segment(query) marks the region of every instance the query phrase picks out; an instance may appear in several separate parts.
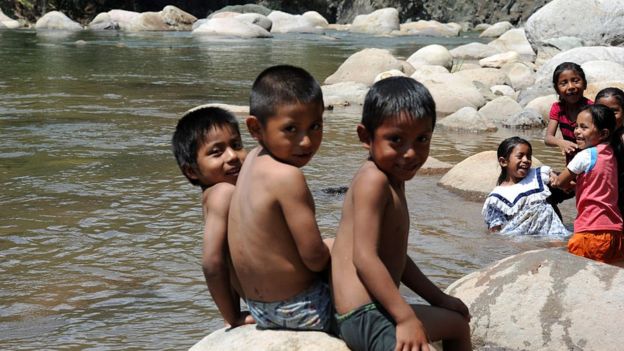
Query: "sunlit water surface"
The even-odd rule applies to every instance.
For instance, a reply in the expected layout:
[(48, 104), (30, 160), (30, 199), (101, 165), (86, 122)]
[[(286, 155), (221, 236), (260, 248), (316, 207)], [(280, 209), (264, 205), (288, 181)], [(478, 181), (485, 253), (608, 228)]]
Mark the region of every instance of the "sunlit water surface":
[[(396, 56), (405, 58), (424, 45), (439, 43), (450, 48), (479, 39), (474, 36), (449, 39), (415, 38), (376, 38), (332, 32), (327, 35), (283, 35), (272, 39), (199, 41), (188, 33), (100, 34), (85, 32), (70, 35), (38, 34), (32, 31), (0, 31), (0, 298), (0, 349), (13, 350), (55, 349), (130, 350), (186, 349), (223, 323), (207, 291), (200, 269), (201, 228), (200, 193), (181, 176), (170, 150), (170, 139), (179, 115), (193, 106), (210, 102), (246, 105), (251, 84), (259, 72), (272, 64), (285, 63), (306, 67), (321, 82), (336, 69), (348, 56), (365, 47), (387, 48)], [(409, 253), (429, 277), (442, 288), (461, 277), (498, 259), (527, 250), (550, 245), (542, 239), (519, 240), (486, 233), (480, 212), (482, 203), (467, 200), (435, 185), (440, 176), (418, 176), (406, 185), (412, 223)], [(324, 236), (333, 236), (340, 216), (342, 197), (325, 193), (321, 189), (347, 185), (366, 154), (354, 135), (359, 112), (332, 111), (326, 113), (325, 135), (320, 151), (305, 171), (316, 201), (318, 221)], [(535, 157), (560, 168), (562, 159), (556, 150), (542, 146), (543, 130), (524, 132), (503, 130), (493, 134), (461, 134), (436, 131), (430, 155), (452, 164), (481, 151), (494, 149), (503, 138), (519, 133), (533, 142)], [(563, 207), (565, 220), (569, 225), (575, 213), (572, 203)], [(250, 148), (254, 144), (243, 126), (245, 144)], [(403, 291), (411, 301), (417, 301), (412, 293)]]

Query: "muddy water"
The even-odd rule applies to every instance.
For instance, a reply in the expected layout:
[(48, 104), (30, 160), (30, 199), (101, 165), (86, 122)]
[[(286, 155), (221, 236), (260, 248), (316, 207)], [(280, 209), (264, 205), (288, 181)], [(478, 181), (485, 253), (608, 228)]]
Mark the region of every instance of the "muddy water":
[[(230, 40), (198, 41), (188, 33), (106, 34), (41, 35), (31, 31), (0, 31), (0, 326), (0, 349), (13, 350), (49, 349), (185, 349), (222, 324), (204, 284), (199, 265), (201, 233), (200, 193), (179, 174), (168, 144), (178, 116), (188, 108), (208, 102), (247, 104), (248, 91), (255, 76), (263, 69), (278, 62), (299, 65), (311, 71), (321, 81), (333, 72), (349, 55), (365, 47), (389, 48), (396, 56), (406, 57), (422, 46), (435, 42), (451, 47), (472, 41), (475, 37), (447, 39), (379, 38), (333, 33), (328, 36), (285, 35), (266, 40)], [(481, 204), (463, 199), (435, 185), (439, 176), (417, 177), (406, 185), (413, 225), (410, 236), (410, 255), (441, 288), (462, 276), (496, 260), (515, 253), (549, 245), (542, 240), (516, 240), (486, 233), (480, 214)], [(325, 138), (317, 156), (305, 170), (317, 204), (318, 221), (325, 236), (332, 236), (339, 219), (342, 198), (322, 192), (323, 188), (347, 185), (365, 155), (356, 138), (357, 112), (333, 111), (326, 114)], [(494, 149), (502, 139), (517, 132), (503, 130), (492, 135), (435, 132), (431, 155), (454, 164), (479, 151)], [(536, 156), (549, 165), (562, 165), (556, 150), (543, 148), (541, 130), (521, 134), (533, 141)], [(568, 224), (575, 213), (572, 205), (563, 209)], [(253, 144), (245, 130), (244, 139), (249, 148)]]

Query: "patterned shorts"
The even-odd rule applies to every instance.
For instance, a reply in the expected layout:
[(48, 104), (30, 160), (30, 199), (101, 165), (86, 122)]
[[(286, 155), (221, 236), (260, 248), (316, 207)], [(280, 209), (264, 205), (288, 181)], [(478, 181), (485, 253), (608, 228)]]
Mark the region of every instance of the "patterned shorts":
[(299, 294), (287, 300), (274, 302), (265, 302), (250, 300), (246, 301), (250, 312), (256, 322), (258, 329), (279, 329), (302, 330), (311, 330), (328, 332), (330, 330), (332, 317), (333, 312), (329, 287), (325, 282), (317, 281), (311, 287)]

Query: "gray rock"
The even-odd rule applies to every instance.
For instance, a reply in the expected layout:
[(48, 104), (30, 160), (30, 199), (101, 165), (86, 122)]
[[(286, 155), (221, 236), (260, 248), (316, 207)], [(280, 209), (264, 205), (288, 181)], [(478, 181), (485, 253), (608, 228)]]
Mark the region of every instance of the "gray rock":
[(323, 98), (326, 108), (344, 107), (351, 106), (362, 106), (366, 95), (369, 89), (368, 85), (362, 83), (352, 82), (342, 82), (329, 85), (324, 85), (321, 87), (323, 92)]
[(495, 55), (501, 53), (501, 51), (494, 47), (483, 43), (474, 42), (468, 44), (462, 45), (450, 50), (451, 55), (456, 59), (473, 60), (478, 60), (487, 57)]
[(272, 21), (267, 17), (263, 15), (255, 13), (245, 13), (235, 16), (234, 18), (240, 21), (247, 22), (259, 26), (263, 28), (270, 33), (272, 26)]
[(193, 30), (192, 34), (197, 37), (214, 36), (239, 37), (240, 38), (268, 38), (273, 36), (267, 31), (261, 27), (247, 22), (241, 21), (236, 18), (212, 18), (194, 30)]
[(375, 77), (382, 72), (395, 69), (403, 71), (403, 64), (392, 55), (388, 50), (382, 49), (364, 49), (350, 56), (337, 70), (337, 71), (325, 79), (324, 84), (333, 84), (341, 82), (357, 82), (365, 84), (369, 86), (373, 84)]
[(621, 317), (624, 312), (624, 269), (575, 256), (560, 248), (529, 251), (506, 258), (460, 279), (449, 286), (446, 292), (461, 299), (469, 307), (472, 317), (470, 324), (474, 346), (489, 350), (619, 350), (624, 343), (624, 335), (621, 331)]
[(474, 82), (476, 81), (481, 83), (489, 89), (491, 87), (495, 85), (510, 84), (509, 78), (507, 76), (503, 71), (493, 68), (480, 68), (476, 69), (466, 70), (461, 70), (452, 74)]
[(510, 22), (506, 21), (503, 21), (496, 23), (489, 27), (480, 34), (479, 37), (498, 37), (502, 35), (504, 33), (513, 28), (513, 26)]
[(513, 62), (517, 62), (520, 61), (520, 57), (518, 53), (513, 51), (506, 52), (487, 57), (479, 60), (479, 64), (483, 67), (500, 68), (506, 64)]
[(522, 59), (532, 62), (536, 59), (536, 55), (527, 39), (523, 28), (518, 28), (516, 29), (511, 29), (506, 32), (496, 39), (487, 44), (497, 49), (501, 52), (514, 51), (520, 55)]
[(538, 112), (542, 116), (544, 123), (548, 123), (549, 119), (549, 115), (552, 104), (558, 101), (558, 95), (554, 94), (538, 97), (528, 102), (524, 109), (532, 109)]
[(522, 108), (515, 100), (511, 98), (506, 96), (502, 96), (495, 99), (489, 102), (479, 110), (479, 113), (485, 118), (490, 121), (497, 123), (501, 123), (505, 121), (510, 117), (515, 115), (521, 112)]
[(193, 23), (198, 20), (196, 17), (174, 6), (168, 5), (163, 8), (159, 13), (166, 25), (169, 26), (169, 30), (182, 31), (188, 31), (192, 30)]
[(214, 14), (222, 12), (237, 12), (242, 14), (245, 13), (256, 13), (267, 16), (274, 10), (272, 10), (264, 6), (253, 4), (246, 4), (244, 5), (234, 5), (226, 6), (212, 13)]
[(532, 67), (522, 62), (514, 62), (503, 65), (500, 70), (507, 76), (510, 84), (514, 89), (518, 90), (523, 89), (529, 87), (533, 85), (535, 81), (535, 73)]
[(491, 87), (490, 86), (490, 90), (494, 95), (499, 96), (507, 96), (515, 99), (516, 92), (513, 88), (507, 85), (495, 85)]
[(469, 132), (493, 132), (497, 131), (497, 127), (491, 122), (479, 114), (479, 113), (474, 107), (464, 107), (453, 113), (441, 119), (437, 122), (437, 126), (447, 130)]
[(624, 1), (597, 1), (575, 0), (553, 0), (529, 17), (525, 27), (528, 39), (535, 51), (539, 51), (545, 40), (561, 37), (576, 37), (581, 39), (589, 46), (616, 46), (624, 44)]
[(524, 110), (511, 116), (505, 120), (502, 121), (502, 125), (507, 128), (522, 129), (543, 128), (547, 125), (541, 114), (537, 111), (533, 109), (529, 108), (525, 108)]
[(418, 20), (420, 21), (405, 23), (400, 25), (400, 31), (409, 34), (426, 36), (443, 37), (454, 37), (458, 36), (461, 27), (457, 27), (450, 24), (446, 24), (433, 20), (428, 21), (422, 20)]
[(432, 44), (421, 48), (412, 54), (406, 61), (416, 68), (422, 65), (435, 65), (444, 67), (449, 70), (453, 64), (453, 58), (448, 50), (444, 47), (440, 45), (436, 44)]

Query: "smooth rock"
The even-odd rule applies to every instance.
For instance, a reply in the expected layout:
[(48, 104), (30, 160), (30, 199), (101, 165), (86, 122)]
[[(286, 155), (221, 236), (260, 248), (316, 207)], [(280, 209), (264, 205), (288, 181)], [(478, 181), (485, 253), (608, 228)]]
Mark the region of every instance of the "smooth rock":
[(533, 62), (536, 58), (536, 54), (527, 39), (524, 28), (518, 28), (516, 29), (511, 29), (506, 32), (496, 39), (487, 44), (487, 45), (495, 48), (501, 52), (515, 51), (520, 55), (522, 59)]
[(19, 28), (21, 26), (20, 25), (19, 21), (13, 19), (4, 14), (0, 8), (0, 28), (15, 29)]
[(441, 161), (431, 156), (429, 156), (426, 161), (418, 171), (418, 175), (439, 175), (445, 173), (453, 167), (453, 165), (449, 163)]
[(408, 34), (425, 36), (442, 37), (455, 37), (459, 35), (459, 31), (461, 30), (461, 26), (457, 27), (452, 24), (446, 24), (433, 20), (419, 20), (419, 21), (400, 24), (400, 31)]
[(218, 10), (213, 13), (214, 14), (222, 12), (236, 12), (241, 14), (248, 13), (256, 13), (267, 16), (274, 10), (272, 10), (264, 6), (249, 3), (244, 5), (232, 5), (226, 6)]
[(271, 33), (320, 33), (323, 31), (316, 27), (314, 23), (308, 18), (301, 15), (294, 15), (280, 11), (273, 11), (266, 17), (272, 21)]
[(138, 15), (131, 20), (126, 30), (131, 32), (154, 31), (169, 31), (169, 26), (158, 12), (143, 12)]
[(249, 114), (249, 106), (236, 105), (217, 103), (209, 103), (194, 107), (190, 109), (184, 113), (188, 113), (196, 110), (201, 109), (208, 107), (216, 107), (221, 108), (230, 112), (240, 117), (247, 117)]
[(477, 81), (485, 85), (488, 89), (495, 85), (510, 84), (509, 79), (505, 73), (500, 70), (493, 68), (477, 68), (479, 69), (465, 70), (461, 70), (457, 72), (453, 73), (453, 75), (458, 76), (473, 82)]
[(403, 64), (393, 56), (388, 50), (382, 49), (376, 49), (372, 48), (359, 51), (352, 55), (340, 65), (336, 72), (325, 79), (324, 84), (332, 84), (349, 81), (362, 83), (369, 86), (373, 84), (376, 76), (380, 73), (394, 69), (403, 71)]
[(506, 21), (502, 21), (494, 24), (489, 27), (482, 32), (479, 36), (480, 37), (498, 37), (500, 36), (509, 30), (513, 28), (513, 26), (510, 22)]
[(362, 106), (366, 95), (370, 87), (366, 84), (354, 82), (340, 82), (329, 85), (323, 85), (321, 88), (323, 92), (323, 98), (326, 108), (356, 106)]
[(374, 82), (376, 83), (377, 81), (391, 77), (404, 77), (407, 75), (403, 72), (398, 70), (389, 70), (391, 71), (386, 71), (381, 73), (376, 76)]
[(245, 38), (268, 38), (273, 36), (271, 34), (263, 28), (245, 21), (241, 21), (236, 18), (212, 18), (191, 32), (195, 36), (221, 36)]
[(595, 83), (589, 83), (587, 88), (584, 93), (584, 96), (589, 98), (593, 101), (595, 101), (595, 97), (597, 93), (601, 90), (605, 88), (611, 87), (615, 87), (624, 90), (624, 81), (602, 81)]
[(487, 57), (483, 59), (479, 60), (479, 64), (483, 67), (500, 68), (506, 64), (519, 61), (520, 57), (518, 53), (514, 51), (511, 51)]
[(490, 121), (497, 123), (501, 123), (505, 121), (510, 117), (522, 111), (522, 107), (513, 99), (507, 96), (503, 96), (495, 99), (489, 102), (480, 109), (479, 108), (479, 113), (485, 118)]
[(458, 297), (468, 306), (472, 316), (470, 324), (474, 349), (493, 350), (540, 350), (549, 351), (572, 350), (619, 350), (624, 343), (624, 335), (621, 331), (621, 318), (624, 313), (624, 269), (590, 260), (570, 254), (562, 248), (527, 251), (501, 260), (468, 275), (451, 284), (446, 290), (448, 294)]
[(473, 42), (468, 44), (462, 45), (450, 50), (451, 55), (456, 59), (473, 60), (477, 60), (491, 56), (501, 53), (501, 51), (495, 47), (486, 44), (475, 42)]
[(479, 114), (479, 113), (474, 107), (464, 107), (442, 119), (437, 122), (437, 126), (447, 130), (471, 132), (495, 132), (498, 128), (491, 122)]
[(304, 13), (303, 12), (302, 16), (310, 21), (313, 25), (317, 27), (326, 28), (329, 24), (328, 22), (322, 15), (315, 11), (308, 11)]
[(453, 62), (453, 58), (448, 49), (440, 45), (436, 44), (432, 44), (424, 47), (418, 50), (411, 55), (406, 61), (416, 68), (421, 65), (435, 65), (442, 66), (448, 69), (452, 68)]
[(511, 62), (503, 65), (500, 69), (508, 78), (510, 84), (514, 89), (518, 90), (523, 89), (529, 87), (533, 85), (535, 81), (535, 73), (532, 67), (523, 62)]
[(624, 82), (624, 65), (616, 62), (600, 60), (595, 61), (588, 61), (580, 65), (583, 70), (587, 81), (592, 83), (596, 83), (604, 81), (620, 81)]
[(482, 32), (486, 30), (492, 26), (491, 24), (487, 23), (480, 23), (474, 26), (474, 30), (478, 32)]
[(159, 13), (165, 23), (169, 26), (169, 30), (182, 31), (190, 31), (194, 22), (198, 20), (196, 17), (176, 7), (171, 5), (166, 5)]
[(545, 123), (548, 123), (550, 110), (552, 108), (552, 104), (559, 101), (556, 94), (549, 95), (538, 97), (530, 101), (525, 107), (527, 109), (532, 109), (538, 112), (542, 117)]
[(191, 351), (237, 350), (271, 351), (350, 351), (343, 341), (326, 333), (311, 331), (261, 330), (256, 329), (255, 325), (247, 325), (231, 329), (220, 329), (208, 335), (188, 350)]
[(463, 107), (469, 107), (478, 108), (484, 105), (486, 101), (480, 91), (469, 80), (447, 73), (432, 74), (425, 77), (419, 78), (417, 73), (411, 76), (418, 80), (428, 88), (433, 97), (436, 104), (436, 112), (440, 118), (453, 113)]
[[(438, 185), (471, 199), (478, 200), (483, 200), (496, 185), (497, 180), (500, 173), (500, 168), (495, 151), (491, 150), (478, 153), (469, 157), (457, 164), (442, 177), (438, 183)], [(538, 167), (542, 163), (534, 156), (532, 159), (532, 167)], [(471, 309), (471, 314), (476, 313)]]
[(513, 115), (502, 121), (502, 125), (507, 128), (524, 129), (539, 128), (543, 128), (547, 125), (539, 111), (530, 108), (526, 108), (521, 111)]
[(271, 31), (272, 21), (267, 17), (263, 15), (255, 13), (243, 13), (245, 14), (240, 14), (234, 17), (236, 19), (240, 21), (245, 22), (259, 26), (269, 32)]
[(67, 17), (64, 13), (57, 11), (52, 11), (47, 13), (38, 20), (35, 25), (35, 30), (53, 30), (74, 31), (78, 31), (83, 29), (81, 25)]
[(400, 30), (399, 14), (395, 8), (383, 8), (366, 15), (359, 15), (354, 19), (350, 28), (351, 32), (367, 33), (372, 34), (388, 34), (395, 30)]
[(88, 25), (88, 29), (93, 30), (116, 30), (120, 29), (119, 24), (115, 22), (107, 12), (102, 12), (95, 17)]
[(512, 98), (515, 100), (516, 93), (514, 89), (511, 87), (507, 85), (495, 85), (490, 87), (490, 91), (494, 94), (498, 96), (507, 96)]

